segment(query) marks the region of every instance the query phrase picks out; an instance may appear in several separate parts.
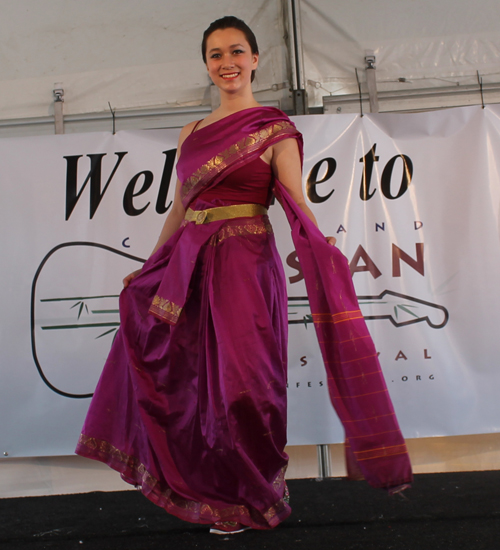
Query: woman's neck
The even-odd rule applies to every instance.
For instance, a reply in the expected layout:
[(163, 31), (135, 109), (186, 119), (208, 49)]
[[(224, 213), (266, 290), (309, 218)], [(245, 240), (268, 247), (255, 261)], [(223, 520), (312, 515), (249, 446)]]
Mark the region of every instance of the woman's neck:
[(260, 104), (256, 101), (250, 88), (245, 93), (231, 94), (223, 92), (220, 92), (221, 102), (219, 107), (206, 117), (200, 127), (203, 127), (218, 121), (230, 115), (243, 110), (260, 106)]
[(247, 93), (241, 94), (230, 94), (221, 92), (221, 105), (213, 112), (218, 115), (225, 116), (246, 109), (259, 106), (259, 103), (255, 99), (250, 89)]

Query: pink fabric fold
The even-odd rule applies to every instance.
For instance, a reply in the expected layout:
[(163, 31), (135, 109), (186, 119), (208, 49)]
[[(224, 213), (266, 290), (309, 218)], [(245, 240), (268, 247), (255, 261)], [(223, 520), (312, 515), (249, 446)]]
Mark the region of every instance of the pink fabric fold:
[(223, 220), (204, 225), (197, 225), (185, 222), (184, 232), (185, 236), (173, 248), (169, 262), (164, 268), (161, 282), (150, 306), (149, 313), (161, 320), (173, 325), (177, 323), (187, 300), (190, 285), (201, 248), (206, 244), (213, 235), (217, 233), (224, 224)]

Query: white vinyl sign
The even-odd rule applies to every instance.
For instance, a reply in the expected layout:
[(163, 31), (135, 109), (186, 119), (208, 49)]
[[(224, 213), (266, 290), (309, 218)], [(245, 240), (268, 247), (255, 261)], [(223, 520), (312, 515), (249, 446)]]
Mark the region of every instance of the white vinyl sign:
[[(360, 305), (375, 342), (386, 380), (406, 438), (491, 432), (500, 430), (500, 402), (496, 395), (500, 382), (500, 337), (500, 293), (497, 286), (500, 269), (499, 215), (500, 205), (500, 107), (471, 107), (422, 114), (334, 115), (295, 117), (294, 121), (304, 136), (304, 191), (324, 233), (337, 237), (337, 245), (348, 258)], [(139, 266), (152, 250), (173, 197), (175, 181), (175, 152), (178, 130), (145, 131), (24, 138), (0, 140), (0, 220), (2, 263), (0, 351), (0, 411), (4, 420), (0, 429), (0, 452), (12, 457), (72, 454), (92, 394), (119, 323), (118, 300), (122, 277)], [(273, 205), (270, 213), (288, 281), (289, 349), (289, 445), (342, 442), (343, 431), (329, 402), (326, 377), (311, 319), (308, 300), (287, 223), (279, 205)]]

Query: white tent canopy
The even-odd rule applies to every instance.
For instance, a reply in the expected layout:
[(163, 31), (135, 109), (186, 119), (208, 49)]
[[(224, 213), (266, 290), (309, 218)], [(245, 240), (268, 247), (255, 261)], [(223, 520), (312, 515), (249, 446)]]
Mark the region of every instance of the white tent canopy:
[[(0, 0), (0, 122), (52, 116), (54, 83), (64, 89), (64, 114), (71, 116), (109, 112), (110, 105), (118, 113), (130, 110), (194, 108), (211, 105), (210, 83), (199, 52), (202, 32), (214, 19), (225, 14), (234, 14), (249, 23), (258, 37), (261, 56), (255, 87), (259, 101), (274, 103), (289, 112), (293, 107), (290, 91), (292, 80), (287, 30), (289, 0), (261, 0), (253, 3), (234, 0), (167, 2), (160, 0), (17, 0)], [(486, 84), (499, 82), (500, 4), (497, 0), (456, 1), (406, 0), (303, 0), (296, 3), (301, 24), (305, 83), (310, 107), (321, 107), (323, 96), (341, 96), (357, 93), (356, 68), (364, 91), (365, 51), (373, 50), (376, 60), (378, 91), (401, 91), (454, 85), (458, 91), (465, 85), (477, 85), (477, 71)]]
[[(357, 91), (355, 68), (364, 69), (365, 50), (373, 51), (376, 58), (378, 90), (402, 90), (440, 86), (477, 84), (477, 70), (486, 82), (498, 82), (500, 78), (500, 3), (496, 0), (461, 1), (445, 0), (354, 0), (335, 2), (328, 0), (302, 0), (302, 22), (306, 71), (312, 103), (319, 104), (321, 95), (353, 93)], [(319, 92), (313, 93), (314, 82), (320, 83)]]
[(243, 2), (190, 0), (176, 3), (154, 0), (89, 0), (82, 2), (74, 0), (1, 0), (2, 16), (0, 20), (0, 88), (1, 104), (0, 119), (46, 116), (51, 113), (54, 83), (60, 83), (64, 91), (65, 111), (67, 115), (109, 111), (108, 101), (114, 109), (141, 109), (153, 107), (177, 107), (210, 104), (210, 82), (200, 54), (200, 44), (203, 31), (219, 14), (234, 13), (248, 22), (259, 36), (262, 53), (256, 90), (270, 88), (274, 82), (282, 82), (286, 79), (285, 52), (281, 22), (281, 4), (277, 1)]

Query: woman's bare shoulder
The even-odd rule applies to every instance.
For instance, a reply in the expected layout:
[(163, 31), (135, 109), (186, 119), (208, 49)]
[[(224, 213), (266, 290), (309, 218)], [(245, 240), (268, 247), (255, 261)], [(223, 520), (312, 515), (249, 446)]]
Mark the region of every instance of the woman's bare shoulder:
[(182, 128), (179, 136), (178, 145), (178, 150), (179, 152), (181, 148), (183, 143), (188, 136), (192, 133), (195, 128), (200, 122), (199, 120), (197, 121), (193, 121), (187, 124)]
[(181, 130), (180, 137), (184, 138), (191, 134), (194, 129), (200, 122), (199, 120), (195, 120), (195, 121), (190, 122), (184, 126)]

